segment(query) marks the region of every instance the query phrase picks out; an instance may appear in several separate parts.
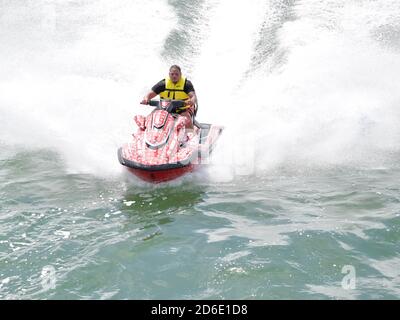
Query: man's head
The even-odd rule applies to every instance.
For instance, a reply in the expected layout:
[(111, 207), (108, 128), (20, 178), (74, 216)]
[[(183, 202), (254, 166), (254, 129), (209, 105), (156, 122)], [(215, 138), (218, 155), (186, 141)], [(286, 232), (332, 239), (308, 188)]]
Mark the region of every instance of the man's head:
[(177, 65), (172, 65), (169, 70), (169, 77), (174, 84), (175, 84), (180, 80), (181, 76), (181, 68)]

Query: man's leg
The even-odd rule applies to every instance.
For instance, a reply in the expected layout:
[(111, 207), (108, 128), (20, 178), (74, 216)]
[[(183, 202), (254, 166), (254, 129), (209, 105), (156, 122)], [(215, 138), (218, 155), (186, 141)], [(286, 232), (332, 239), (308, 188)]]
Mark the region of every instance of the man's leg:
[(184, 112), (183, 111), (180, 115), (186, 118), (186, 122), (185, 125), (186, 129), (193, 129), (193, 121), (194, 109), (195, 111), (194, 106), (192, 106)]

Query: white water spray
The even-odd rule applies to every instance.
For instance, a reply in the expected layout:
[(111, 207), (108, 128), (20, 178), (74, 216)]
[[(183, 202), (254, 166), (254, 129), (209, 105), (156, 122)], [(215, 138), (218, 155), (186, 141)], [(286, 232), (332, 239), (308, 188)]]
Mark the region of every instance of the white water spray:
[[(281, 166), (308, 166), (381, 164), (399, 150), (400, 126), (399, 106), (400, 102), (400, 27), (396, 17), (400, 16), (400, 4), (396, 1), (306, 1), (292, 2), (252, 0), (245, 3), (211, 0), (204, 7), (204, 24), (197, 27), (201, 32), (195, 39), (201, 39), (193, 65), (192, 76), (200, 101), (199, 120), (224, 125), (226, 129), (215, 151), (216, 178), (230, 179), (237, 174), (260, 174)], [(146, 2), (122, 1), (113, 4), (108, 1), (64, 2), (42, 0), (24, 2), (2, 1), (0, 20), (0, 54), (2, 75), (0, 79), (0, 140), (5, 143), (54, 149), (66, 159), (68, 171), (101, 174), (120, 171), (120, 167), (115, 154), (118, 146), (129, 139), (133, 128), (131, 115), (145, 112), (137, 103), (146, 90), (164, 75), (168, 67), (162, 56), (166, 38), (178, 21), (167, 1)], [(268, 42), (256, 46), (257, 41), (266, 37), (261, 33), (271, 29), (267, 24), (275, 24), (274, 47)], [(289, 17), (276, 28), (278, 10), (288, 10), (282, 17)], [(238, 163), (247, 164), (248, 168), (237, 173)], [(262, 62), (255, 68), (254, 58), (262, 56)], [(274, 50), (271, 57), (260, 55)], [(272, 57), (280, 56), (279, 63)]]
[(166, 37), (176, 21), (175, 16), (165, 1), (150, 2), (120, 1), (113, 3), (106, 1), (88, 1), (84, 3), (73, 1), (61, 2), (45, 0), (20, 3), (2, 2), (0, 21), (2, 31), (0, 35), (1, 49), (0, 54), (2, 74), (0, 81), (0, 140), (4, 143), (22, 145), (28, 148), (50, 148), (57, 151), (65, 161), (70, 172), (96, 173), (101, 175), (121, 171), (116, 156), (116, 149), (129, 138), (134, 126), (131, 118), (139, 109), (140, 98), (151, 82), (153, 75), (166, 68), (159, 56)]
[[(224, 144), (218, 148), (215, 161), (218, 165), (213, 176), (223, 180), (230, 179), (237, 173), (238, 164), (248, 163), (244, 174), (262, 174), (281, 166), (300, 167), (321, 167), (343, 165), (388, 165), (393, 154), (399, 151), (400, 125), (400, 80), (400, 47), (395, 48), (379, 41), (379, 29), (400, 27), (392, 14), (400, 11), (399, 3), (358, 1), (353, 3), (332, 1), (325, 3), (318, 1), (305, 1), (296, 4), (292, 9), (291, 15), (296, 18), (284, 22), (277, 33), (277, 51), (284, 52), (284, 62), (271, 72), (271, 68), (257, 70), (247, 75), (247, 79), (241, 79), (242, 72), (234, 70), (237, 60), (237, 55), (245, 50), (239, 45), (218, 58), (233, 67), (233, 71), (219, 78), (235, 90), (227, 100), (231, 104), (222, 110), (228, 114), (223, 123), (229, 128), (224, 134)], [(255, 149), (240, 153), (234, 151), (245, 146), (243, 135)], [(245, 22), (257, 24), (256, 19)], [(225, 167), (224, 175), (217, 173)], [(274, 20), (267, 17), (264, 23)]]

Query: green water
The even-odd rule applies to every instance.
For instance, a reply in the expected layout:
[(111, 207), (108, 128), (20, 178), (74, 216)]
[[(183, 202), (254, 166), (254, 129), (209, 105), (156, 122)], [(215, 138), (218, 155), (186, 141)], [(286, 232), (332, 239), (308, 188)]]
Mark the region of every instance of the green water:
[[(0, 226), (0, 298), (5, 299), (312, 299), (398, 299), (400, 294), (398, 265), (399, 261), (398, 251), (400, 220), (399, 190), (397, 184), (400, 170), (338, 170), (281, 173), (262, 178), (252, 177), (239, 178), (228, 183), (213, 183), (186, 181), (174, 185), (144, 186), (139, 187), (123, 176), (117, 179), (103, 180), (90, 175), (67, 174), (56, 154), (44, 150), (34, 151), (15, 151), (1, 155)], [(355, 288), (344, 288), (341, 283), (346, 274), (341, 272), (344, 266), (353, 266), (355, 271)], [(42, 272), (50, 267), (52, 272), (50, 281)]]

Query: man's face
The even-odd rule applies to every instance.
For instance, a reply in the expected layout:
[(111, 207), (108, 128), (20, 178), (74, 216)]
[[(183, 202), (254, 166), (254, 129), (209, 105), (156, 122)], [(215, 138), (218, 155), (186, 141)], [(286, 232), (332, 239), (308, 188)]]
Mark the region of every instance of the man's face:
[(173, 83), (177, 83), (180, 80), (181, 74), (179, 71), (179, 70), (172, 68), (169, 72), (169, 76)]

